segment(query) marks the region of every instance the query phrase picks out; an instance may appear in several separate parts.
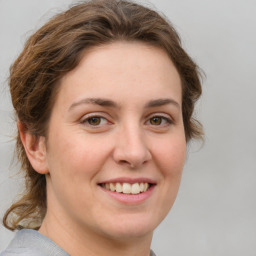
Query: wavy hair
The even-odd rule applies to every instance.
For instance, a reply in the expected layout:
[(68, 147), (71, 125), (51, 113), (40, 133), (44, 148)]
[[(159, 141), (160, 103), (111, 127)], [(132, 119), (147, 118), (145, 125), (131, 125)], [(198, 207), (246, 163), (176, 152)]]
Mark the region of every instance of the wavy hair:
[[(167, 18), (148, 8), (130, 1), (116, 0), (92, 0), (76, 4), (66, 11), (58, 14), (36, 32), (28, 39), (22, 52), (10, 69), (9, 83), (13, 106), (18, 120), (26, 127), (26, 131), (38, 136), (46, 136), (48, 123), (51, 112), (58, 89), (59, 80), (68, 72), (75, 68), (81, 60), (83, 51), (88, 48), (119, 41), (138, 41), (161, 48), (166, 52), (174, 64), (181, 78), (182, 84), (182, 110), (185, 133), (187, 142), (194, 138), (201, 138), (203, 133), (201, 124), (193, 116), (195, 103), (201, 95), (201, 85), (199, 68), (183, 49), (179, 36)], [(16, 152), (18, 159), (25, 174), (25, 183), (26, 189), (22, 197), (7, 210), (3, 219), (4, 226), (11, 230), (19, 229), (23, 227), (38, 229), (46, 213), (46, 177), (36, 172), (30, 164), (21, 141), (19, 133), (17, 133), (16, 144)]]

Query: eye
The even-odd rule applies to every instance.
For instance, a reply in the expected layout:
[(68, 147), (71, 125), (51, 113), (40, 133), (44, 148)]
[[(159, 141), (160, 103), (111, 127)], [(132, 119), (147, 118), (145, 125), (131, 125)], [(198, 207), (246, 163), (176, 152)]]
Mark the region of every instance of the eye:
[(108, 120), (105, 118), (101, 116), (88, 116), (90, 117), (86, 117), (80, 122), (83, 124), (88, 126), (97, 127), (102, 126), (108, 123)]
[(148, 125), (159, 127), (164, 127), (168, 126), (173, 123), (172, 119), (169, 117), (159, 115), (155, 115), (155, 116), (150, 117), (147, 122)]
[(149, 124), (156, 125), (161, 125), (161, 124), (163, 120), (163, 118), (161, 117), (155, 116), (157, 117), (150, 118), (149, 122), (151, 123)]
[(106, 120), (107, 119), (103, 119), (105, 118), (95, 116), (95, 117), (88, 118), (87, 120), (88, 124), (93, 125), (91, 126), (96, 126), (101, 124), (102, 122)]

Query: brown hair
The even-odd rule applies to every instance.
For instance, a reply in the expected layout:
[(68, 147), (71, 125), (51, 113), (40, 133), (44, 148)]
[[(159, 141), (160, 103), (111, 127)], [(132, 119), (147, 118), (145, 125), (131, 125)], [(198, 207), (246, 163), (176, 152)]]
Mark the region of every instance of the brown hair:
[[(10, 69), (10, 77), (9, 82), (12, 101), (18, 120), (26, 127), (27, 131), (37, 136), (46, 136), (48, 122), (57, 92), (58, 82), (63, 75), (75, 68), (79, 63), (84, 49), (91, 47), (109, 43), (119, 40), (132, 41), (140, 41), (164, 49), (169, 56), (179, 72), (182, 81), (183, 103), (182, 107), (185, 132), (187, 142), (194, 138), (202, 138), (202, 129), (200, 123), (193, 118), (194, 105), (201, 94), (201, 85), (197, 66), (183, 49), (178, 35), (170, 23), (160, 15), (154, 11), (132, 2), (119, 0), (93, 0), (75, 5), (65, 12), (58, 14), (29, 38), (22, 52)], [(5, 227), (11, 230), (17, 229), (21, 226), (28, 228), (39, 228), (46, 212), (46, 183), (45, 176), (36, 172), (30, 164), (18, 133), (17, 137), (16, 150), (21, 167), (25, 171), (26, 191), (22, 198), (8, 209), (3, 220)]]

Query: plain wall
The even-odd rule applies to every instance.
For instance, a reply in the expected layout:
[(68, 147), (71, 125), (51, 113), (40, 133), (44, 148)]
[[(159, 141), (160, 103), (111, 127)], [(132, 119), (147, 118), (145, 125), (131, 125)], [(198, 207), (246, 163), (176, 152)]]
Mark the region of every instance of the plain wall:
[[(178, 256), (214, 256), (218, 255), (229, 256), (256, 256), (256, 250), (256, 112), (256, 86), (255, 81), (256, 71), (256, 2), (252, 0), (193, 0), (152, 0), (150, 5), (165, 13), (180, 33), (185, 48), (206, 74), (203, 84), (203, 96), (197, 107), (197, 114), (205, 128), (205, 143), (202, 148), (197, 144), (189, 145), (189, 153), (179, 194), (171, 212), (155, 232), (152, 247), (158, 255), (165, 256), (173, 255)], [(15, 134), (15, 128), (11, 103), (7, 85), (8, 71), (9, 67), (18, 55), (27, 37), (53, 15), (71, 4), (72, 0), (0, 0), (0, 49), (1, 53), (0, 62), (0, 193), (0, 217), (14, 199), (21, 186), (22, 181), (15, 174), (18, 168), (11, 165), (14, 143), (12, 139)], [(6, 247), (14, 234), (0, 226), (0, 251)], [(141, 3), (150, 3), (145, 0)]]

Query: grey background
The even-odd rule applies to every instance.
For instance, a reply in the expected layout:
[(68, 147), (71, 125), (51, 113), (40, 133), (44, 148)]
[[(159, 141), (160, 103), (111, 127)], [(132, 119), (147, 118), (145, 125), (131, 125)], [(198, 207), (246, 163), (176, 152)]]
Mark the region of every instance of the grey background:
[[(197, 106), (197, 114), (204, 125), (206, 136), (204, 145), (200, 150), (200, 145), (195, 143), (189, 146), (189, 154), (179, 194), (173, 209), (168, 216), (155, 232), (152, 247), (159, 256), (185, 256), (190, 255), (195, 256), (206, 255), (211, 256), (220, 255), (227, 256), (256, 256), (256, 166), (255, 162), (256, 154), (256, 114), (256, 86), (255, 82), (256, 70), (256, 2), (252, 0), (168, 0), (151, 0), (151, 4), (168, 16), (182, 37), (184, 46), (190, 54), (207, 74), (203, 86), (204, 95)], [(0, 62), (0, 183), (0, 217), (10, 204), (21, 187), (21, 180), (15, 175), (17, 168), (10, 165), (14, 146), (12, 139), (15, 129), (12, 117), (12, 109), (6, 81), (10, 64), (14, 61), (21, 49), (27, 37), (54, 14), (64, 9), (74, 1), (68, 0), (0, 0), (0, 49), (1, 53)], [(0, 251), (5, 248), (14, 234), (0, 226)], [(149, 1), (140, 1), (145, 4)]]

